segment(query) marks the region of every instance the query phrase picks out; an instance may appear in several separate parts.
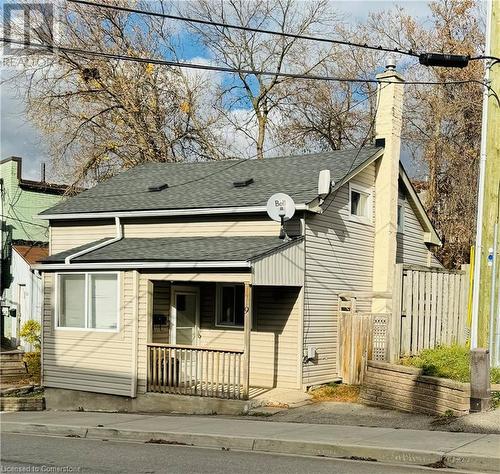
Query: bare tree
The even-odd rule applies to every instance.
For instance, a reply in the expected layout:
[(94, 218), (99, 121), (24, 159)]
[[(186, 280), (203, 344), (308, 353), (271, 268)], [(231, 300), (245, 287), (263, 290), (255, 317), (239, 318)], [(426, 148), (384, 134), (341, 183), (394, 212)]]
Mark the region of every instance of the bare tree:
[[(29, 52), (31, 62), (35, 61), (36, 67), (28, 67), (10, 79), (11, 83), (23, 83), (28, 115), (48, 137), (56, 169), (76, 184), (103, 180), (120, 170), (147, 161), (178, 161), (188, 159), (219, 159), (224, 157), (215, 128), (220, 116), (215, 109), (206, 106), (214, 86), (208, 76), (152, 64), (119, 60), (61, 51), (48, 55), (32, 48)], [(137, 57), (158, 58), (175, 57), (172, 34), (166, 27), (163, 19), (92, 7), (65, 4), (60, 12), (61, 38), (57, 40), (62, 46), (89, 51), (98, 51)], [(48, 23), (32, 33), (42, 42), (52, 44), (55, 36)], [(115, 1), (117, 5), (129, 2)]]
[[(474, 227), (476, 211), (477, 179), (480, 138), (482, 89), (479, 83), (451, 86), (433, 85), (424, 87), (408, 85), (406, 93), (404, 139), (410, 146), (423, 175), (427, 176), (426, 183), (427, 190), (425, 204), (433, 222), (443, 237), (445, 245), (436, 253), (446, 266), (455, 267), (468, 261), (470, 248), (474, 241)], [(429, 3), (431, 11), (430, 25), (418, 22), (402, 9), (372, 15), (366, 27), (378, 41), (390, 41), (397, 46), (418, 51), (437, 51), (473, 55), (480, 54), (484, 43), (484, 26), (480, 19), (479, 2), (475, 0), (440, 0)], [(479, 61), (474, 61), (466, 69), (424, 68), (416, 64), (410, 65), (404, 73), (408, 79), (439, 81), (450, 81), (474, 79), (482, 80), (483, 64)]]
[[(291, 86), (293, 80), (277, 76), (264, 76), (257, 71), (288, 71), (305, 74), (315, 71), (330, 57), (331, 48), (315, 46), (309, 42), (297, 39), (220, 27), (201, 25), (193, 23), (190, 27), (192, 31), (212, 54), (215, 62), (240, 70), (252, 70), (258, 72), (249, 74), (241, 71), (236, 77), (227, 79), (221, 86), (221, 108), (229, 121), (250, 137), (255, 144), (257, 158), (264, 158), (264, 143), (273, 118), (273, 114), (293, 91)], [(328, 0), (315, 0), (304, 2), (293, 0), (194, 0), (182, 7), (190, 16), (221, 23), (231, 23), (243, 26), (297, 34), (313, 34), (335, 23), (335, 16), (330, 12)], [(244, 108), (251, 107), (257, 130), (255, 135), (248, 131), (248, 124), (236, 124), (231, 117), (231, 111), (239, 107)]]
[[(335, 150), (348, 147), (357, 147), (364, 139), (371, 140), (374, 128), (369, 126), (375, 114), (376, 98), (376, 84), (327, 81), (296, 81), (288, 87), (290, 91), (281, 108), (282, 120), (278, 129), (280, 140), (284, 142), (291, 142), (305, 151)], [(346, 78), (373, 78), (373, 73), (381, 63), (381, 55), (342, 46), (332, 51), (331, 59), (321, 64), (319, 70), (322, 75)], [(338, 25), (337, 36), (347, 40), (352, 39), (354, 35), (343, 25)], [(356, 41), (360, 41), (360, 35), (355, 35)]]

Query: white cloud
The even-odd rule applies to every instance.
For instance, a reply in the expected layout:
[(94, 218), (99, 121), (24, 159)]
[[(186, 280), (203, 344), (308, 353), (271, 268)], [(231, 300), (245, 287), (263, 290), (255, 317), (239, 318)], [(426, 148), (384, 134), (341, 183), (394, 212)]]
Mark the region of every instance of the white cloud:
[(6, 78), (6, 71), (2, 71), (0, 75), (0, 160), (12, 156), (19, 156), (23, 158), (23, 178), (34, 179), (40, 179), (40, 163), (45, 162), (49, 165), (49, 156), (42, 142), (42, 138), (38, 130), (26, 118), (23, 100), (19, 96), (16, 91), (13, 84), (1, 82)]
[[(43, 145), (41, 136), (37, 129), (26, 119), (23, 101), (17, 97), (9, 84), (0, 86), (0, 159), (12, 155), (22, 156), (26, 176), (35, 179), (39, 177), (39, 166), (42, 161), (49, 163), (49, 157), (47, 149)], [(345, 20), (354, 22), (366, 20), (369, 12), (393, 8), (397, 5), (403, 6), (411, 14), (422, 18), (429, 14), (429, 9), (426, 1), (412, 1), (350, 0), (348, 1), (332, 1), (332, 7), (345, 15)], [(255, 153), (255, 144), (250, 137), (256, 137), (256, 125), (255, 120), (248, 121), (252, 114), (251, 110), (241, 109), (235, 109), (229, 114), (232, 122), (239, 123), (244, 130), (234, 130), (230, 123), (220, 131), (221, 135), (225, 139), (233, 154), (244, 157), (252, 157)], [(192, 70), (187, 68), (183, 70), (187, 77), (193, 80), (202, 79), (210, 82), (215, 86), (221, 83), (223, 74), (209, 71)], [(279, 149), (274, 147), (272, 136), (268, 135), (265, 146), (269, 156), (279, 153)], [(203, 56), (206, 52), (200, 49), (199, 56), (191, 57), (190, 62), (201, 64), (210, 64), (210, 60)], [(211, 86), (206, 92), (210, 94), (213, 90)], [(177, 27), (182, 22), (176, 22)]]

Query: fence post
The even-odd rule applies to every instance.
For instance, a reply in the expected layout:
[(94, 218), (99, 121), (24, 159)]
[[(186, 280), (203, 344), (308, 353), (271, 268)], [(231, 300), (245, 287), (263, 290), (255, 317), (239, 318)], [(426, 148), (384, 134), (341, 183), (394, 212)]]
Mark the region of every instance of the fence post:
[(392, 313), (390, 316), (390, 322), (388, 325), (389, 338), (388, 336), (388, 354), (389, 362), (394, 363), (398, 361), (400, 356), (401, 323), (402, 294), (403, 286), (403, 264), (395, 264), (394, 273), (394, 281), (392, 299)]
[(490, 399), (491, 395), (490, 388), (489, 351), (482, 348), (471, 349), (470, 376), (471, 380), (470, 385), (470, 412), (482, 412), (488, 410), (490, 407)]

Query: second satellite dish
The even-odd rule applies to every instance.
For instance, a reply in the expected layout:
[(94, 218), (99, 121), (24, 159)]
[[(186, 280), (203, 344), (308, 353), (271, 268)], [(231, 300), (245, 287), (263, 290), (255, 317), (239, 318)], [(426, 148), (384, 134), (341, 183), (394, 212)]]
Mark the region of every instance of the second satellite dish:
[(295, 212), (295, 206), (294, 202), (292, 198), (286, 194), (282, 193), (276, 193), (270, 197), (267, 203), (267, 212), (270, 218), (275, 221), (280, 222), (288, 221), (292, 218)]

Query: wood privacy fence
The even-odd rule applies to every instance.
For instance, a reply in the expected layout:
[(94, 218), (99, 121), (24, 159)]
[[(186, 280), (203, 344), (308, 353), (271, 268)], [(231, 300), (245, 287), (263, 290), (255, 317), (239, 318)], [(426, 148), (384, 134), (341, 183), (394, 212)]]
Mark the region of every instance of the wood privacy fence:
[(360, 313), (348, 311), (339, 311), (339, 332), (340, 336), (339, 345), (339, 373), (344, 383), (358, 385), (362, 383), (366, 368), (369, 360), (376, 360), (385, 361), (387, 357), (387, 332), (388, 322), (387, 315), (383, 314), (365, 313)]
[(393, 351), (400, 356), (418, 354), (421, 350), (441, 345), (449, 345), (453, 343), (465, 344), (467, 336), (467, 327), (466, 323), (469, 285), (468, 265), (457, 271), (397, 264), (396, 271), (393, 305), (393, 311), (394, 322), (390, 329), (400, 333), (390, 342), (399, 346), (399, 351)]
[(148, 344), (148, 367), (147, 390), (151, 392), (235, 399), (243, 399), (248, 396), (242, 382), (242, 361), (243, 351), (233, 350), (227, 350), (189, 346), (162, 344)]

